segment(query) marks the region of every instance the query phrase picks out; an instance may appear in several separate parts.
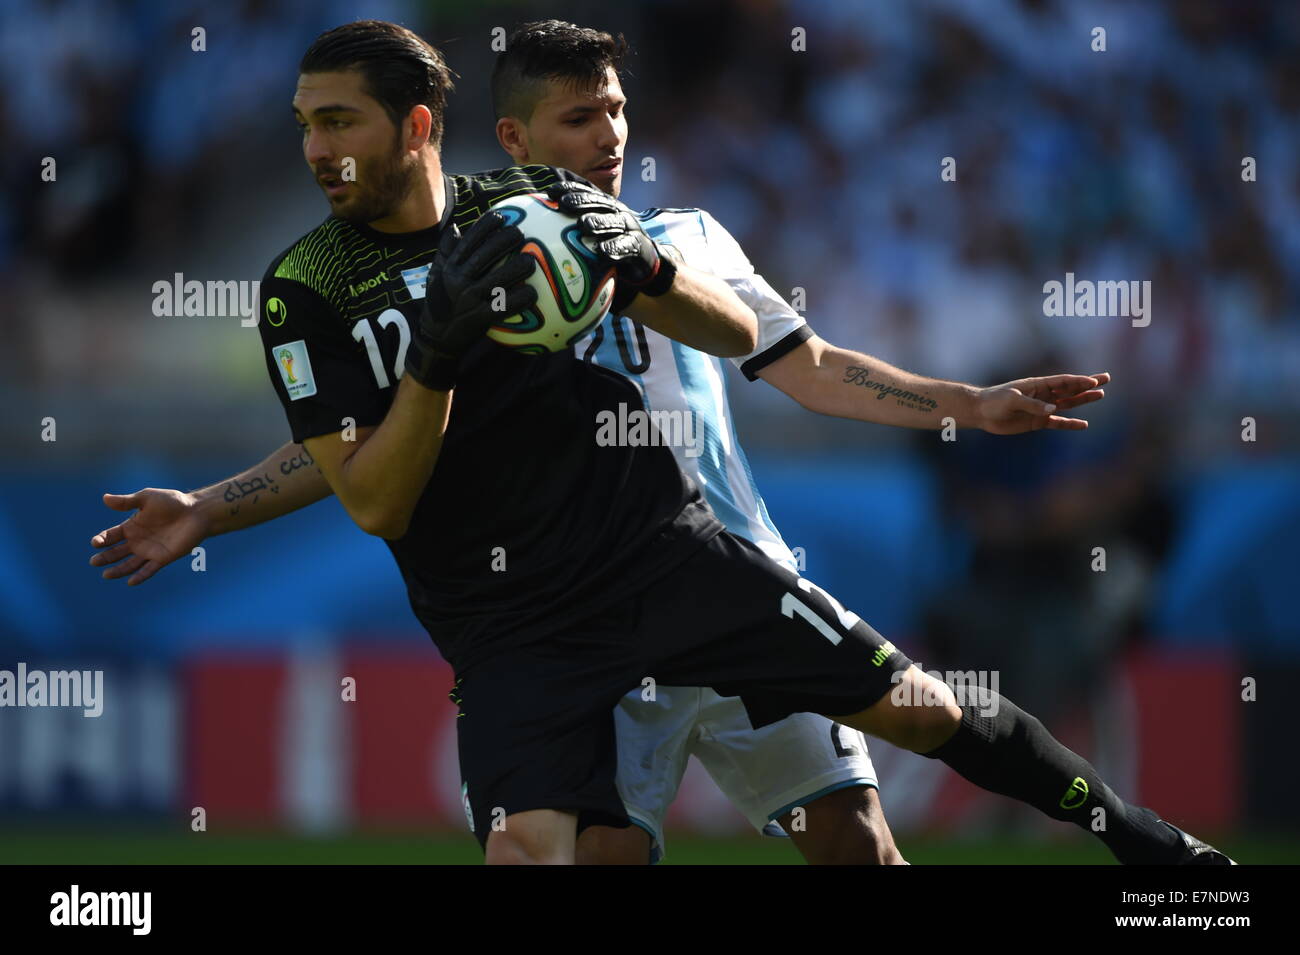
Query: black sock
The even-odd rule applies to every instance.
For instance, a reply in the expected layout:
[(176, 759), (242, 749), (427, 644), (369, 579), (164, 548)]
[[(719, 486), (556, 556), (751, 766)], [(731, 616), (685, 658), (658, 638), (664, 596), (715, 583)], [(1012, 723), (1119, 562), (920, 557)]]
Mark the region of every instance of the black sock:
[(1024, 801), (1055, 819), (1073, 823), (1099, 837), (1123, 864), (1171, 864), (1180, 857), (1183, 847), (1177, 835), (1151, 810), (1126, 803), (1111, 790), (1087, 761), (1058, 742), (1038, 720), (995, 692), (982, 691), (979, 703), (962, 705), (963, 719), (955, 735), (935, 750), (921, 755), (941, 760), (966, 779), (987, 790)]

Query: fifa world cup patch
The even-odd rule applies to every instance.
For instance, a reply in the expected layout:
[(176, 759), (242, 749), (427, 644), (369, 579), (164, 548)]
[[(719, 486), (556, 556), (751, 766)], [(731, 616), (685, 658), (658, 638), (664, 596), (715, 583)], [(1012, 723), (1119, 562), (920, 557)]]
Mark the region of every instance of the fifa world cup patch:
[(290, 401), (315, 395), (317, 390), (305, 341), (300, 340), (270, 347), (271, 356), (279, 370)]

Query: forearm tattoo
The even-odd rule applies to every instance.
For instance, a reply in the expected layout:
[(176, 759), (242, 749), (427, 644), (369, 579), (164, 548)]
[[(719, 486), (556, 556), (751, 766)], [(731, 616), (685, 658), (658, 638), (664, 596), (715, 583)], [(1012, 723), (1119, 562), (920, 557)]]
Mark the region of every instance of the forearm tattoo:
[[(256, 504), (262, 492), (278, 494), (280, 490), (275, 477), (268, 471), (260, 475), (255, 475), (246, 481), (237, 478), (227, 482), (223, 499), (230, 505), (229, 516), (238, 515), (242, 503)], [(317, 466), (312, 456), (304, 447), (298, 455), (280, 462), (279, 470), (283, 477), (302, 467)]]
[(899, 406), (922, 412), (935, 412), (938, 408), (938, 402), (929, 397), (895, 387), (871, 378), (869, 368), (853, 365), (846, 368), (843, 383), (877, 391), (876, 398), (881, 401), (888, 396), (893, 396)]

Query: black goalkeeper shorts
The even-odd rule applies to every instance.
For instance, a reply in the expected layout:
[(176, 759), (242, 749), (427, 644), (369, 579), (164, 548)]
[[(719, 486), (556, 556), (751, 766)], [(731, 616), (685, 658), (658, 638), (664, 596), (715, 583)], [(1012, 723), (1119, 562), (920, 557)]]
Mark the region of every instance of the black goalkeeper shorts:
[(635, 687), (647, 695), (657, 686), (709, 686), (723, 696), (740, 696), (754, 727), (765, 726), (798, 711), (844, 717), (864, 710), (882, 698), (911, 661), (872, 628), (815, 586), (773, 561), (750, 542), (724, 532), (705, 543), (683, 563), (636, 595), (560, 633), (491, 656), (458, 676), (458, 742), (467, 816), (481, 844), (514, 813), (543, 808), (576, 813), (580, 829), (595, 824), (622, 826), (629, 824), (615, 786), (617, 759), (613, 711), (620, 698)]

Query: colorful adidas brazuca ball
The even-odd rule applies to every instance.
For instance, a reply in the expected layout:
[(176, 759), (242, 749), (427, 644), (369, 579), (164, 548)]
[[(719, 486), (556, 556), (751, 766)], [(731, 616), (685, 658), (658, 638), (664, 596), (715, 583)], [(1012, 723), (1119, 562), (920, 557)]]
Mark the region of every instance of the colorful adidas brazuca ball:
[(534, 258), (538, 264), (526, 282), (538, 292), (536, 304), (490, 327), (488, 337), (523, 354), (538, 355), (562, 351), (601, 320), (610, 309), (615, 283), (613, 265), (588, 247), (575, 218), (565, 214), (543, 193), (529, 193), (505, 199), (491, 208), (505, 217), (506, 225), (516, 225), (525, 237), (521, 252)]

